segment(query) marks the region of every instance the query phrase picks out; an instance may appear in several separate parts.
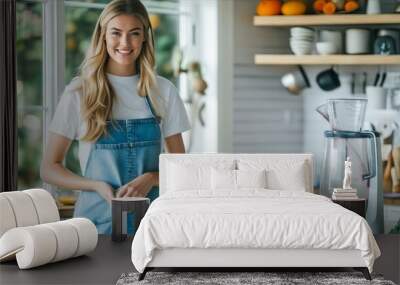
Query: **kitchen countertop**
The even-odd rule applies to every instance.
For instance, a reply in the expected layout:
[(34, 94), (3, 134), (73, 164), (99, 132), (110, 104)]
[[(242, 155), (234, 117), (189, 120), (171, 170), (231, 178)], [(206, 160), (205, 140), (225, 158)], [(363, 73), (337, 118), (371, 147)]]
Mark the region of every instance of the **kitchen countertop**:
[[(29, 284), (115, 284), (122, 273), (135, 271), (131, 262), (130, 255), (132, 237), (123, 242), (112, 242), (110, 236), (104, 236), (100, 235), (96, 250), (87, 255), (27, 270), (19, 270), (15, 261), (0, 264), (0, 284), (4, 285)], [(383, 255), (376, 262), (374, 268), (374, 273), (379, 273), (384, 275), (385, 279), (390, 279), (396, 283), (400, 282), (400, 255), (400, 235), (377, 235), (376, 239)]]

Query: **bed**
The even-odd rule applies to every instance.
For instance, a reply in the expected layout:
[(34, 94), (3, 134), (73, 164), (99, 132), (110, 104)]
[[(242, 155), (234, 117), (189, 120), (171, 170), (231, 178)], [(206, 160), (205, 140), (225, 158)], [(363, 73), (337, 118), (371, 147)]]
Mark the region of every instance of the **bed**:
[(141, 273), (138, 279), (142, 280), (150, 269), (161, 267), (234, 267), (238, 268), (271, 267), (351, 267), (362, 271), (366, 279), (370, 279), (374, 261), (381, 254), (366, 220), (360, 216), (334, 203), (328, 198), (313, 193), (313, 163), (311, 154), (161, 154), (160, 159), (160, 197), (151, 204), (136, 233), (132, 245), (132, 261), (136, 269)]

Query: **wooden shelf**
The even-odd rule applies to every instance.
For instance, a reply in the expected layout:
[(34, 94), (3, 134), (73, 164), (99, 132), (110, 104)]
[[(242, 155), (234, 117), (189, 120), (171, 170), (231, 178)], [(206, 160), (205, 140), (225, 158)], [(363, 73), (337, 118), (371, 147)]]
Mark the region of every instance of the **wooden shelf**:
[(400, 193), (384, 193), (384, 198), (387, 199), (399, 199), (400, 201)]
[(255, 64), (262, 65), (400, 65), (400, 55), (299, 55), (277, 54), (255, 54)]
[(400, 24), (400, 14), (379, 14), (375, 15), (359, 14), (337, 14), (335, 15), (310, 15), (288, 16), (279, 15), (273, 16), (254, 16), (253, 20), (254, 26), (302, 26), (307, 25), (311, 26), (330, 25), (366, 25), (379, 24), (383, 25), (396, 24)]

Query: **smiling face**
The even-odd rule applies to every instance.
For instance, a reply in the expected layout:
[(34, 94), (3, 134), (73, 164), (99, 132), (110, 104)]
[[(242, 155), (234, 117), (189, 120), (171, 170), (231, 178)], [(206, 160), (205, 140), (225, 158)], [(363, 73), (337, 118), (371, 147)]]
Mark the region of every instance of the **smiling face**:
[(135, 63), (141, 52), (143, 44), (145, 40), (143, 23), (136, 17), (131, 15), (120, 15), (111, 19), (107, 25), (106, 32), (106, 45), (109, 58), (107, 65), (107, 71), (112, 74), (124, 76), (136, 74), (136, 67)]

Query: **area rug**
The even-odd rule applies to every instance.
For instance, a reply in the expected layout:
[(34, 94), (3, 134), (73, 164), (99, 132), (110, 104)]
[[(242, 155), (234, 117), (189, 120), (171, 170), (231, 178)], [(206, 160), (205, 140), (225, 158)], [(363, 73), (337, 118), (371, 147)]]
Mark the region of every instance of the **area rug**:
[(148, 272), (144, 280), (138, 281), (139, 273), (132, 273), (122, 274), (116, 284), (119, 285), (126, 285), (141, 284), (139, 285), (151, 284), (164, 285), (162, 284), (179, 285), (193, 284), (234, 285), (257, 284), (278, 285), (316, 284), (333, 285), (354, 285), (363, 284), (396, 285), (392, 281), (384, 280), (382, 276), (378, 275), (372, 275), (373, 281), (366, 280), (360, 272)]

